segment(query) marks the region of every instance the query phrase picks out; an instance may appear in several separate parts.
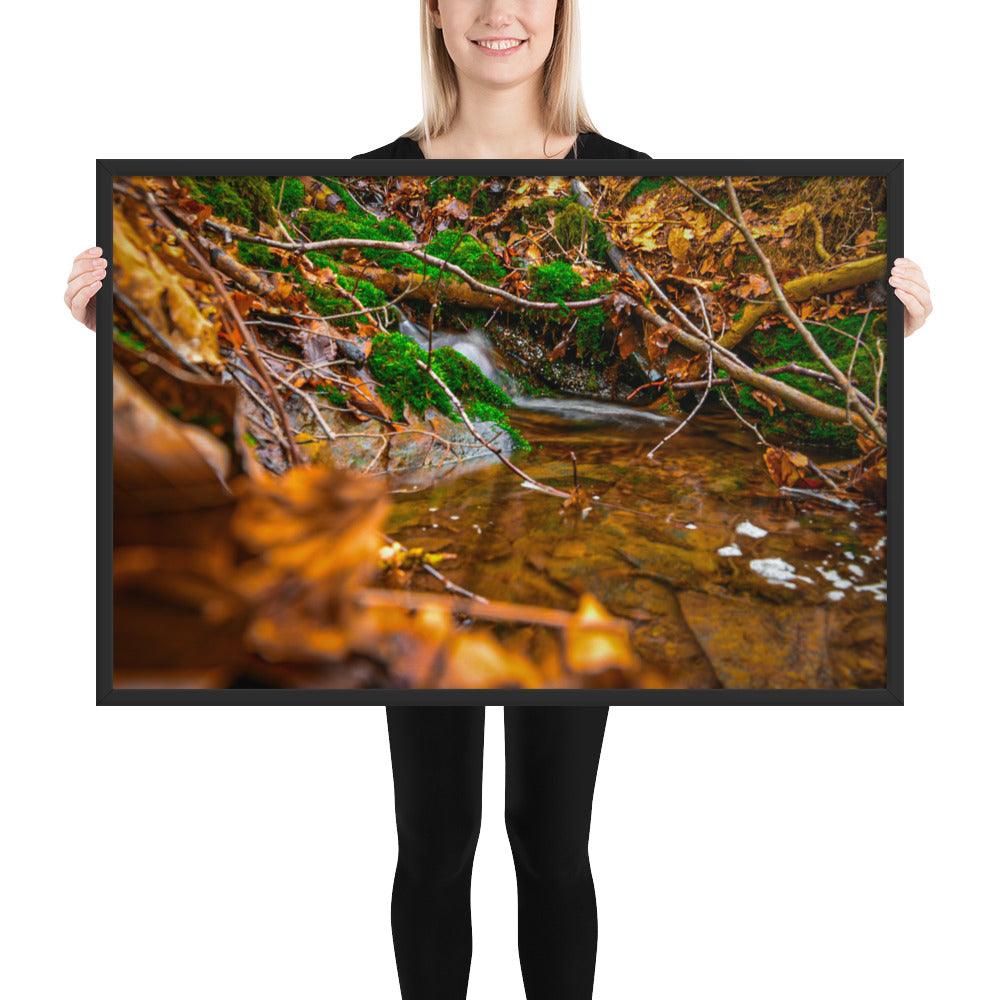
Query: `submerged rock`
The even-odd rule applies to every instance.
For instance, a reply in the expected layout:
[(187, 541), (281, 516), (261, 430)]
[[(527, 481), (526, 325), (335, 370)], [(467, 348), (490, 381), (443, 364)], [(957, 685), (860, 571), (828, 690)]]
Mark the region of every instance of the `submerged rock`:
[[(476, 460), (499, 461), (495, 453), (488, 448), (464, 425), (440, 416), (435, 416), (414, 427), (396, 433), (391, 436), (385, 466), (386, 471), (395, 473), (437, 468)], [(506, 456), (514, 450), (514, 440), (507, 431), (490, 421), (473, 421), (473, 426), (478, 434)]]
[[(472, 461), (499, 462), (497, 455), (479, 441), (466, 425), (452, 420), (431, 409), (424, 420), (394, 429), (373, 420), (361, 422), (351, 414), (318, 401), (318, 407), (332, 436), (328, 435), (311, 410), (303, 404), (288, 407), (297, 431), (309, 439), (300, 446), (312, 460), (326, 464), (378, 472), (405, 473), (424, 471), (440, 474), (441, 470)], [(507, 456), (514, 450), (515, 443), (510, 433), (492, 421), (473, 421), (473, 426), (479, 435)]]

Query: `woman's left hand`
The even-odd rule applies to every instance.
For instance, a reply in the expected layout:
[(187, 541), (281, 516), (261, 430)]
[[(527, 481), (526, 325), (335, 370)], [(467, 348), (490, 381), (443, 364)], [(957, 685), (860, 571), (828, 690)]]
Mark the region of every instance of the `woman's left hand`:
[(923, 325), (933, 309), (928, 285), (920, 267), (908, 258), (896, 258), (887, 282), (895, 289), (895, 293), (904, 305), (904, 336), (909, 336)]

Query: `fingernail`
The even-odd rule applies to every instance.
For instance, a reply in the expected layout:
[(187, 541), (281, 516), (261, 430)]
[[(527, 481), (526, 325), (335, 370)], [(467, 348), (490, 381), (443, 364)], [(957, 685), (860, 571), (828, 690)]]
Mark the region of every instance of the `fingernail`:
[(102, 251), (100, 247), (95, 246), (88, 251), (88, 253), (94, 256), (101, 255)]

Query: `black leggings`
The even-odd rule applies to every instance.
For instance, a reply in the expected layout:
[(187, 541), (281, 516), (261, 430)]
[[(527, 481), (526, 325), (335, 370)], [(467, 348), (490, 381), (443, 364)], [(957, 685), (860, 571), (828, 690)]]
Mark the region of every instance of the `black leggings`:
[[(514, 858), (518, 891), (518, 937), (520, 961), (527, 1000), (586, 1000), (592, 996), (597, 937), (597, 911), (588, 851), (592, 799), (608, 708), (588, 707), (506, 707), (504, 713), (506, 748), (506, 824)], [(481, 819), (484, 707), (388, 707), (387, 711), (399, 848), (391, 911), (393, 939), (403, 1000), (462, 1000), (466, 997), (472, 950), (470, 899), (471, 876)]]

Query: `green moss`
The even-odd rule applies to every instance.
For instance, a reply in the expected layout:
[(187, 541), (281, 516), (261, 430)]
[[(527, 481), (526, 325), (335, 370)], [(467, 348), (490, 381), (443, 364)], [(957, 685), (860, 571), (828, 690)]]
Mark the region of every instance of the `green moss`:
[(337, 262), (330, 255), (317, 251), (310, 251), (305, 253), (306, 258), (319, 268), (328, 268), (336, 274), (339, 269)]
[(533, 298), (544, 301), (558, 301), (563, 302), (574, 299), (582, 287), (582, 279), (567, 262), (559, 260), (529, 268), (528, 278)]
[(451, 177), (440, 177), (432, 179), (428, 185), (428, 204), (432, 206), (445, 198), (454, 197), (468, 205), (473, 215), (487, 214), (494, 206), (494, 200), (483, 178), (462, 175)]
[[(426, 250), (429, 255), (441, 258), (459, 266), (474, 277), (489, 283), (495, 283), (501, 280), (507, 273), (491, 250), (476, 238), (458, 229), (450, 228), (438, 232), (427, 245)], [(462, 280), (450, 272), (446, 272), (446, 280)]]
[[(529, 269), (528, 277), (532, 295), (537, 300), (562, 302), (596, 296), (610, 290), (612, 284), (605, 278), (585, 288), (581, 277), (565, 261), (555, 261)], [(578, 358), (582, 360), (591, 360), (598, 354), (608, 317), (602, 306), (591, 306), (576, 311), (576, 325), (574, 333)], [(571, 310), (558, 313), (561, 320), (569, 319)]]
[(467, 407), (466, 412), (473, 421), (491, 421), (505, 430), (511, 437), (514, 450), (531, 450), (531, 445), (521, 433), (511, 425), (507, 414), (502, 410), (480, 400), (476, 400)]
[(643, 177), (639, 181), (624, 200), (624, 205), (629, 205), (635, 202), (645, 194), (662, 186), (672, 181), (672, 178), (664, 177)]
[[(333, 318), (338, 313), (349, 312), (356, 308), (350, 300), (342, 296), (336, 286), (321, 285), (310, 282), (302, 276), (297, 274), (295, 280), (305, 295), (310, 305), (320, 316)], [(353, 327), (353, 318), (349, 317), (342, 322)]]
[(272, 190), (266, 178), (258, 176), (182, 177), (181, 181), (195, 199), (211, 206), (217, 215), (256, 231), (261, 221), (274, 225), (277, 221)]
[(305, 188), (301, 180), (296, 177), (277, 177), (270, 181), (273, 200), (278, 211), (289, 213), (301, 208), (305, 203)]
[(273, 270), (279, 269), (281, 265), (280, 259), (265, 246), (244, 241), (237, 241), (237, 255), (239, 260), (247, 266)]
[(555, 215), (554, 228), (554, 233), (557, 239), (564, 248), (577, 246), (582, 242), (585, 232), (589, 229), (590, 214), (579, 202), (571, 201)]
[(574, 198), (566, 196), (556, 196), (552, 195), (539, 198), (523, 209), (522, 214), (523, 218), (535, 224), (542, 224), (546, 222), (549, 211), (559, 211), (570, 204), (575, 204)]
[(462, 402), (478, 400), (499, 408), (508, 408), (514, 404), (507, 393), (485, 376), (476, 364), (453, 348), (448, 346), (435, 349), (432, 368)]
[(382, 290), (366, 279), (359, 279), (352, 284), (347, 285), (352, 294), (367, 308), (377, 308), (385, 305), (387, 300), (386, 295)]
[(373, 337), (368, 362), (369, 369), (374, 379), (379, 383), (377, 391), (392, 411), (395, 419), (402, 420), (407, 403), (421, 417), (432, 406), (448, 416), (452, 416), (452, 407), (446, 393), (416, 364), (416, 359), (427, 363), (427, 353), (414, 342), (399, 332), (387, 333), (380, 332)]
[[(392, 219), (381, 220), (363, 211), (328, 212), (314, 209), (302, 213), (299, 220), (312, 241), (321, 241), (343, 238), (355, 238), (391, 242), (404, 242), (415, 239), (412, 229), (403, 222)], [(436, 269), (430, 268), (411, 254), (395, 250), (380, 250), (376, 248), (360, 248), (360, 252), (383, 268), (425, 271), (436, 274)]]
[[(453, 420), (460, 420), (447, 394), (416, 362), (427, 363), (428, 353), (400, 332), (376, 334), (372, 339), (368, 363), (370, 372), (379, 384), (378, 391), (397, 419), (402, 419), (407, 404), (421, 417), (431, 406)], [(449, 346), (434, 350), (430, 366), (461, 402), (472, 420), (493, 420), (510, 432), (519, 447), (527, 447), (527, 442), (510, 427), (505, 411), (514, 404), (507, 394), (483, 375), (479, 367)]]
[(338, 407), (346, 406), (347, 401), (347, 396), (340, 390), (328, 385), (325, 385), (317, 389), (316, 394), (333, 406)]
[[(856, 431), (850, 426), (818, 419), (791, 409), (777, 410), (772, 414), (752, 397), (750, 387), (741, 385), (737, 390), (737, 397), (741, 406), (754, 422), (758, 422), (764, 436), (780, 435), (784, 440), (849, 450), (856, 446)], [(841, 391), (833, 385), (800, 374), (780, 373), (772, 377), (830, 405), (840, 407), (844, 406), (844, 397)], [(854, 361), (852, 376), (859, 388), (870, 398), (874, 398), (875, 370), (867, 353), (859, 351)], [(844, 352), (841, 346), (841, 353), (830, 358), (845, 373), (851, 361), (851, 350)], [(803, 367), (816, 371), (826, 371), (821, 362), (811, 359), (797, 362)], [(884, 373), (880, 397), (885, 400), (885, 378)]]
[[(867, 322), (861, 313), (833, 319), (827, 324), (805, 323), (807, 327), (827, 355), (832, 357), (841, 355), (853, 349), (853, 342), (864, 323), (865, 331), (861, 341), (873, 350), (875, 337), (880, 328), (881, 320), (869, 318)], [(794, 361), (810, 362), (815, 361), (811, 350), (796, 330), (786, 326), (773, 326), (766, 329), (757, 329), (750, 336), (747, 343), (751, 351), (759, 358), (777, 363)], [(859, 349), (859, 359), (864, 352)]]
[(589, 231), (587, 247), (588, 255), (594, 262), (605, 265), (609, 265), (608, 251), (609, 243), (604, 229), (597, 219), (590, 217), (589, 222)]

